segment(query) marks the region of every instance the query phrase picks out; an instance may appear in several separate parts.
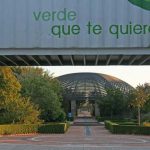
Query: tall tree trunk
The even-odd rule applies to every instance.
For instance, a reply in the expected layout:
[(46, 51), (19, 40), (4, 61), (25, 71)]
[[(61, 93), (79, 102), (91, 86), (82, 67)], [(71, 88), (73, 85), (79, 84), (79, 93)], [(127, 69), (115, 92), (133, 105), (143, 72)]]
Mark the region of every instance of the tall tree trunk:
[(139, 106), (138, 108), (138, 124), (140, 127), (141, 123), (141, 111)]

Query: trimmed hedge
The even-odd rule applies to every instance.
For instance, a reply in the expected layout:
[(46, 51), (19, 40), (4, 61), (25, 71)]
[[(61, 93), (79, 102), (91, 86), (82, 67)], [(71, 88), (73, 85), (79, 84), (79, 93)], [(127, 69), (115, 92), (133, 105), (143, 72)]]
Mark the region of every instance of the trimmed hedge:
[(69, 126), (69, 123), (58, 123), (60, 124), (56, 123), (51, 124), (41, 125), (40, 125), (38, 129), (38, 133), (59, 133), (57, 134), (61, 133), (65, 133), (67, 130)]
[(111, 132), (115, 134), (131, 134), (146, 135), (150, 135), (150, 127), (141, 126), (133, 125), (122, 125), (109, 121), (105, 121), (105, 127)]
[(67, 121), (74, 121), (74, 117), (67, 117)]
[(0, 133), (1, 135), (14, 134), (24, 134), (39, 133), (55, 133), (59, 134), (61, 133), (65, 133), (69, 127), (69, 123), (50, 123), (48, 124), (42, 124), (38, 125), (36, 124), (26, 125), (22, 124), (10, 125), (0, 125)]
[(118, 126), (118, 124), (110, 121), (105, 121), (105, 128), (109, 130), (110, 132), (114, 133), (114, 127), (117, 126)]
[(107, 120), (110, 120), (114, 122), (125, 123), (136, 123), (136, 121), (137, 120), (128, 118), (122, 119), (122, 117), (118, 118), (120, 117), (112, 117), (114, 118), (108, 117), (104, 117), (96, 116), (96, 120), (99, 122), (103, 122)]
[(134, 126), (132, 125), (136, 126), (139, 124), (135, 122), (120, 122), (112, 121), (120, 125), (129, 125)]

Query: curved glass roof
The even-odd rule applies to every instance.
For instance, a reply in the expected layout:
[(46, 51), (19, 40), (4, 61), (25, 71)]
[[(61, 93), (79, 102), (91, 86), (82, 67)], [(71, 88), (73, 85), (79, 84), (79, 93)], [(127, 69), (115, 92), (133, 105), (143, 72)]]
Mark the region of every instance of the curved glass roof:
[(115, 77), (103, 74), (91, 73), (76, 73), (72, 74), (69, 74), (58, 77), (58, 79), (61, 83), (64, 89), (64, 95), (65, 99), (70, 100), (95, 100), (97, 96), (102, 95), (106, 95), (106, 89), (111, 88), (116, 88), (120, 89), (123, 93), (130, 92), (128, 91), (134, 88), (129, 85), (129, 84)]

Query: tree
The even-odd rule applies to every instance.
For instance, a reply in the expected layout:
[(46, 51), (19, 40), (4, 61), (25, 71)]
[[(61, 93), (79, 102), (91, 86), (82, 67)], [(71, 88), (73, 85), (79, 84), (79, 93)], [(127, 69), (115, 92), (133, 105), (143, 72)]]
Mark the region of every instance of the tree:
[(107, 94), (99, 97), (97, 101), (98, 104), (100, 109), (100, 114), (104, 117), (110, 117), (112, 118), (118, 116), (116, 117), (120, 117), (124, 115), (127, 110), (127, 102), (128, 104), (127, 98), (124, 93), (123, 93), (118, 89), (107, 89)]
[(61, 121), (61, 119), (64, 120), (65, 115), (61, 105), (62, 100), (61, 91), (62, 89), (59, 82), (55, 79), (53, 79), (52, 75), (50, 75), (41, 68), (25, 67), (21, 67), (23, 68), (14, 68), (14, 71), (22, 86), (21, 90), (21, 94), (25, 97), (30, 97), (30, 98), (33, 103), (38, 105), (41, 110), (41, 113), (40, 118), (46, 122), (53, 121)]
[(138, 124), (141, 125), (141, 110), (144, 106), (146, 102), (147, 102), (149, 97), (149, 93), (147, 91), (147, 85), (145, 84), (146, 85), (141, 85), (137, 86), (135, 90), (132, 91), (131, 96), (132, 94), (131, 98), (132, 97), (131, 101), (130, 105), (131, 103), (131, 107), (132, 106), (138, 110)]
[[(145, 88), (145, 91), (147, 95), (148, 98), (143, 108), (144, 113), (150, 113), (150, 84), (146, 83), (144, 84)], [(150, 117), (149, 116), (149, 118), (150, 118)]]
[(22, 97), (21, 96), (19, 92), (20, 92), (21, 86), (17, 79), (14, 75), (10, 67), (1, 67), (0, 70), (0, 110), (0, 122), (3, 123), (36, 123), (41, 121), (38, 118), (40, 112), (37, 107), (38, 106), (33, 105), (30, 101)]

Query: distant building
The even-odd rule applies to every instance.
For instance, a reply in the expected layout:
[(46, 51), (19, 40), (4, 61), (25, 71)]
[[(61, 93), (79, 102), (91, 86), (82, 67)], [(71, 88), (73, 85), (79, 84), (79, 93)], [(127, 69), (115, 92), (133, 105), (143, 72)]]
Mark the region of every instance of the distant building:
[(72, 73), (74, 74), (69, 74), (58, 77), (58, 79), (61, 83), (64, 89), (64, 99), (69, 101), (71, 104), (71, 110), (74, 115), (76, 113), (72, 111), (76, 111), (76, 105), (77, 101), (87, 101), (85, 100), (92, 101), (96, 104), (95, 102), (94, 102), (99, 95), (105, 95), (107, 94), (106, 89), (110, 88), (115, 89), (120, 89), (122, 92), (127, 93), (131, 90), (133, 89), (133, 87), (127, 83), (115, 77), (103, 74), (93, 73)]

